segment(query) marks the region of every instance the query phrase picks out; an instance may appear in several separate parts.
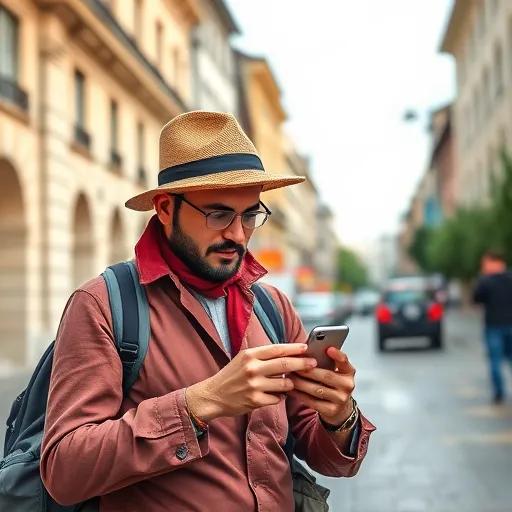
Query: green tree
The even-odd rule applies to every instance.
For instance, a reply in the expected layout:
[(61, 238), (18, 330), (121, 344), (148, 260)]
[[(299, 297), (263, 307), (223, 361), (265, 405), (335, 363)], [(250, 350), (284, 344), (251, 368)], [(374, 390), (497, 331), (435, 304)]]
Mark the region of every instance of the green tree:
[(424, 225), (417, 228), (414, 234), (412, 242), (408, 249), (409, 255), (416, 263), (420, 269), (427, 273), (433, 270), (431, 264), (429, 257), (429, 246), (432, 240), (435, 230), (432, 228)]
[(493, 247), (499, 248), (504, 251), (508, 263), (512, 264), (512, 165), (512, 161), (509, 155), (504, 151), (500, 151), (500, 165), (501, 171), (499, 179), (494, 176), (491, 181), (492, 193), (492, 222), (490, 235)]
[(368, 275), (366, 267), (356, 253), (346, 248), (340, 248), (338, 255), (338, 286), (342, 288), (350, 287), (353, 290), (366, 286), (368, 283)]
[(448, 220), (433, 232), (427, 250), (427, 258), (430, 268), (443, 274), (448, 278), (459, 279), (464, 282), (468, 282), (478, 274), (483, 253), (491, 247), (495, 246), (494, 214), (492, 208), (460, 208), (453, 217)]

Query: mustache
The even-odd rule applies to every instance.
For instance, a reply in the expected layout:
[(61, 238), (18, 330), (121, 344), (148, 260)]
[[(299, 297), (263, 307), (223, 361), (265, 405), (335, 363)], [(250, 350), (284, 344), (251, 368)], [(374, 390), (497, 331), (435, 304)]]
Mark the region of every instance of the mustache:
[(228, 251), (235, 250), (239, 256), (242, 257), (244, 256), (246, 250), (244, 246), (235, 242), (229, 240), (224, 242), (210, 246), (207, 250), (206, 254), (207, 256), (212, 253), (222, 251)]

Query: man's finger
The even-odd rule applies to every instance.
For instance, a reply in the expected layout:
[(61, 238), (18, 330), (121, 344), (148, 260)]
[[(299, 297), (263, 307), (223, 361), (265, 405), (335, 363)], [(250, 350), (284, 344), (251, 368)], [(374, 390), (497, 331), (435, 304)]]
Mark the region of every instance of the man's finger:
[(327, 350), (327, 355), (336, 362), (336, 366), (339, 373), (346, 375), (355, 375), (355, 368), (351, 364), (349, 360), (347, 355), (343, 352), (333, 347), (329, 347), (328, 352)]
[(280, 357), (275, 359), (264, 361), (261, 363), (261, 374), (267, 376), (287, 374), (293, 372), (302, 371), (315, 368), (317, 363), (315, 359), (303, 357)]
[(295, 390), (301, 391), (312, 397), (322, 400), (328, 401), (332, 403), (340, 404), (343, 402), (339, 392), (333, 388), (322, 384), (321, 382), (317, 382), (305, 379), (297, 375), (293, 376), (289, 376), (292, 382)]
[(296, 372), (303, 377), (310, 380), (318, 382), (335, 389), (339, 389), (343, 385), (344, 381), (344, 374), (327, 370), (320, 368), (315, 368), (306, 372), (300, 371)]
[(308, 345), (299, 343), (284, 343), (282, 344), (276, 344), (268, 345), (252, 348), (246, 350), (247, 353), (262, 361), (291, 356), (299, 356), (305, 354)]

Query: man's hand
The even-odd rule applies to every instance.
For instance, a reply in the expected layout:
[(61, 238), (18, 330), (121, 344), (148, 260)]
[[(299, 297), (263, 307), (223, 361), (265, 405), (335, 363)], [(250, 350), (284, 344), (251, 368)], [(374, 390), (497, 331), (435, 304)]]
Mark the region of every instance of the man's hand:
[(323, 420), (332, 425), (341, 425), (351, 414), (353, 405), (350, 399), (355, 386), (355, 370), (349, 361), (347, 355), (331, 346), (327, 351), (328, 356), (336, 362), (336, 371), (325, 370), (320, 368), (303, 371), (299, 371), (289, 377), (294, 385), (294, 389), (287, 392), (287, 395), (294, 397), (318, 412)]
[(306, 344), (288, 343), (290, 344), (269, 345), (248, 349), (240, 352), (220, 371), (212, 377), (187, 388), (186, 397), (189, 408), (196, 416), (207, 422), (218, 417), (225, 417), (241, 415), (264, 406), (277, 404), (283, 399), (280, 395), (293, 390), (293, 381), (285, 374), (313, 369), (316, 365), (316, 359), (303, 357), (307, 349)]

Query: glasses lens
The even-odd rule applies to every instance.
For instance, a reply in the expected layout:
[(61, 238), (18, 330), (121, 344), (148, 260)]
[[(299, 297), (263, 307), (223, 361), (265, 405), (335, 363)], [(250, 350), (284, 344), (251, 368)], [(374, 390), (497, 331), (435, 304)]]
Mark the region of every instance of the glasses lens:
[(268, 214), (264, 212), (248, 212), (244, 214), (242, 219), (244, 227), (248, 229), (255, 229), (262, 226), (265, 222), (267, 220)]
[(218, 211), (210, 213), (207, 217), (207, 228), (215, 230), (222, 230), (228, 227), (233, 220), (236, 214), (233, 212), (229, 212)]

